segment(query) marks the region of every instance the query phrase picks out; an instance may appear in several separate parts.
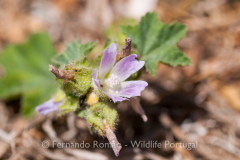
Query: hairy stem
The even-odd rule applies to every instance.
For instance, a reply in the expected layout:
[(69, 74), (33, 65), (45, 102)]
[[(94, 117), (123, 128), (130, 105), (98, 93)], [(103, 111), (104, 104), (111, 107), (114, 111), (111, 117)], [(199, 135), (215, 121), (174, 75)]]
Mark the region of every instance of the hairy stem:
[(119, 154), (119, 152), (122, 148), (121, 144), (119, 143), (116, 137), (116, 136), (113, 131), (110, 127), (105, 119), (104, 118), (103, 122), (105, 130), (106, 137), (108, 138), (108, 142), (109, 141), (116, 156), (120, 155)]

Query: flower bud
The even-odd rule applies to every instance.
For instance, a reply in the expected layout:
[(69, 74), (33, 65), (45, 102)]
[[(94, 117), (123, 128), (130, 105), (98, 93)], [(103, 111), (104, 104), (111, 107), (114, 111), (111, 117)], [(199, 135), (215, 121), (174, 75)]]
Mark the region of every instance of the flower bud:
[(88, 91), (91, 87), (92, 77), (92, 70), (87, 69), (83, 68), (78, 70), (74, 73), (74, 80), (64, 80), (63, 83), (63, 89), (66, 93), (66, 94), (79, 97), (82, 96), (86, 95)]
[(114, 123), (117, 118), (117, 112), (114, 108), (110, 107), (112, 106), (111, 103), (108, 103), (100, 102), (96, 104), (92, 106), (91, 106), (86, 114), (87, 114), (86, 118), (89, 125), (90, 126), (96, 130), (97, 130), (100, 135), (102, 135), (102, 133), (105, 133), (104, 128), (103, 120), (105, 119), (107, 122), (110, 128), (114, 130)]

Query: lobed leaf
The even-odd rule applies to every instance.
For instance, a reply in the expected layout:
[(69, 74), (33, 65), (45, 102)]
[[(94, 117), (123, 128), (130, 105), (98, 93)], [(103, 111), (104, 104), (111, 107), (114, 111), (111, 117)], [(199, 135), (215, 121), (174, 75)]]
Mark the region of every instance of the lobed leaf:
[(80, 42), (81, 41), (78, 40), (68, 43), (66, 49), (62, 54), (54, 56), (52, 59), (52, 62), (60, 66), (60, 67), (64, 67), (64, 66), (69, 64), (74, 61), (79, 61), (77, 62), (82, 63), (86, 57), (89, 52), (96, 46), (97, 42), (91, 42), (84, 44), (80, 44)]
[(190, 60), (177, 48), (176, 44), (179, 40), (185, 36), (187, 30), (186, 26), (180, 23), (174, 23), (170, 25), (163, 23), (158, 19), (157, 15), (154, 11), (153, 13), (148, 13), (142, 17), (138, 25), (134, 26), (121, 26), (122, 31), (129, 37), (130, 37), (134, 45), (135, 45), (141, 56), (141, 59), (145, 61), (146, 68), (151, 75), (154, 76), (156, 71), (158, 62), (162, 62), (169, 65), (174, 66), (180, 65), (183, 66), (190, 64)]
[(54, 75), (48, 71), (48, 65), (52, 56), (56, 54), (56, 53), (48, 36), (44, 33), (38, 33), (30, 36), (30, 38), (25, 43), (17, 45), (11, 45), (5, 48), (2, 53), (0, 59), (0, 63), (3, 67), (5, 71), (5, 75), (0, 79), (0, 97), (5, 99), (10, 98), (21, 95), (21, 111), (25, 117), (29, 117), (34, 110), (36, 106), (50, 99), (50, 98), (56, 91), (58, 86), (54, 79)]

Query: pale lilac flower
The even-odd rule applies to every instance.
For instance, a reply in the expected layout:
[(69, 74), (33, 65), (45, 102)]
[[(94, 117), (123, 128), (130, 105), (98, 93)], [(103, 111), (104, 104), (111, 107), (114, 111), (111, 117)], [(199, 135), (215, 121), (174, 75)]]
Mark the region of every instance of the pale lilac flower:
[(122, 59), (118, 62), (115, 64), (117, 53), (117, 47), (115, 43), (113, 43), (107, 48), (106, 48), (103, 54), (101, 61), (99, 70), (95, 68), (93, 75), (92, 75), (96, 85), (100, 91), (112, 99), (114, 103), (119, 102), (121, 102), (125, 100), (130, 100), (127, 98), (138, 96), (140, 96), (141, 91), (148, 85), (148, 83), (144, 81), (139, 80), (133, 81), (125, 81), (129, 76), (136, 72), (143, 67), (145, 62), (136, 60), (137, 55), (135, 54), (130, 55)]
[(50, 112), (57, 110), (59, 106), (60, 106), (62, 102), (54, 102), (54, 99), (51, 99), (47, 101), (42, 104), (41, 104), (35, 108), (35, 111), (37, 111), (41, 113), (43, 115), (45, 115), (49, 113)]

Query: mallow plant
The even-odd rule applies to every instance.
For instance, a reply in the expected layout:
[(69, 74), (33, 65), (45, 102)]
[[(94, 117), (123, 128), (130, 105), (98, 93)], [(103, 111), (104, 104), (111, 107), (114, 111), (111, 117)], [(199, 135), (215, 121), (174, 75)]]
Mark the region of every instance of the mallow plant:
[[(17, 95), (21, 95), (21, 112), (25, 117), (29, 117), (33, 112), (45, 115), (51, 112), (56, 113), (60, 116), (72, 112), (80, 117), (85, 118), (91, 132), (95, 132), (108, 139), (116, 156), (118, 156), (121, 149), (121, 145), (118, 141), (115, 132), (118, 115), (116, 108), (116, 104), (126, 101), (130, 101), (133, 108), (142, 118), (144, 122), (147, 121), (147, 117), (137, 97), (141, 97), (141, 93), (148, 85), (147, 81), (139, 80), (142, 69), (146, 68), (150, 75), (155, 76), (157, 65), (160, 62), (173, 66), (179, 65), (183, 66), (191, 64), (189, 60), (177, 47), (176, 44), (186, 34), (186, 27), (180, 23), (167, 24), (160, 22), (155, 12), (149, 13), (142, 17), (140, 23), (134, 26), (121, 26), (121, 30), (127, 37), (125, 40), (126, 44), (121, 48), (117, 48), (116, 44), (112, 43), (107, 46), (100, 57), (100, 64), (98, 60), (94, 65), (87, 57), (88, 53), (95, 47), (96, 42), (90, 42), (82, 45), (79, 41), (74, 41), (67, 44), (66, 49), (63, 53), (57, 55), (52, 47), (48, 37), (44, 34), (39, 33), (31, 36), (27, 43), (20, 45), (9, 46), (3, 51), (0, 62), (7, 73), (0, 79), (1, 98), (15, 97)], [(132, 47), (135, 51), (135, 55), (131, 53)], [(19, 58), (12, 58), (13, 56)]]

